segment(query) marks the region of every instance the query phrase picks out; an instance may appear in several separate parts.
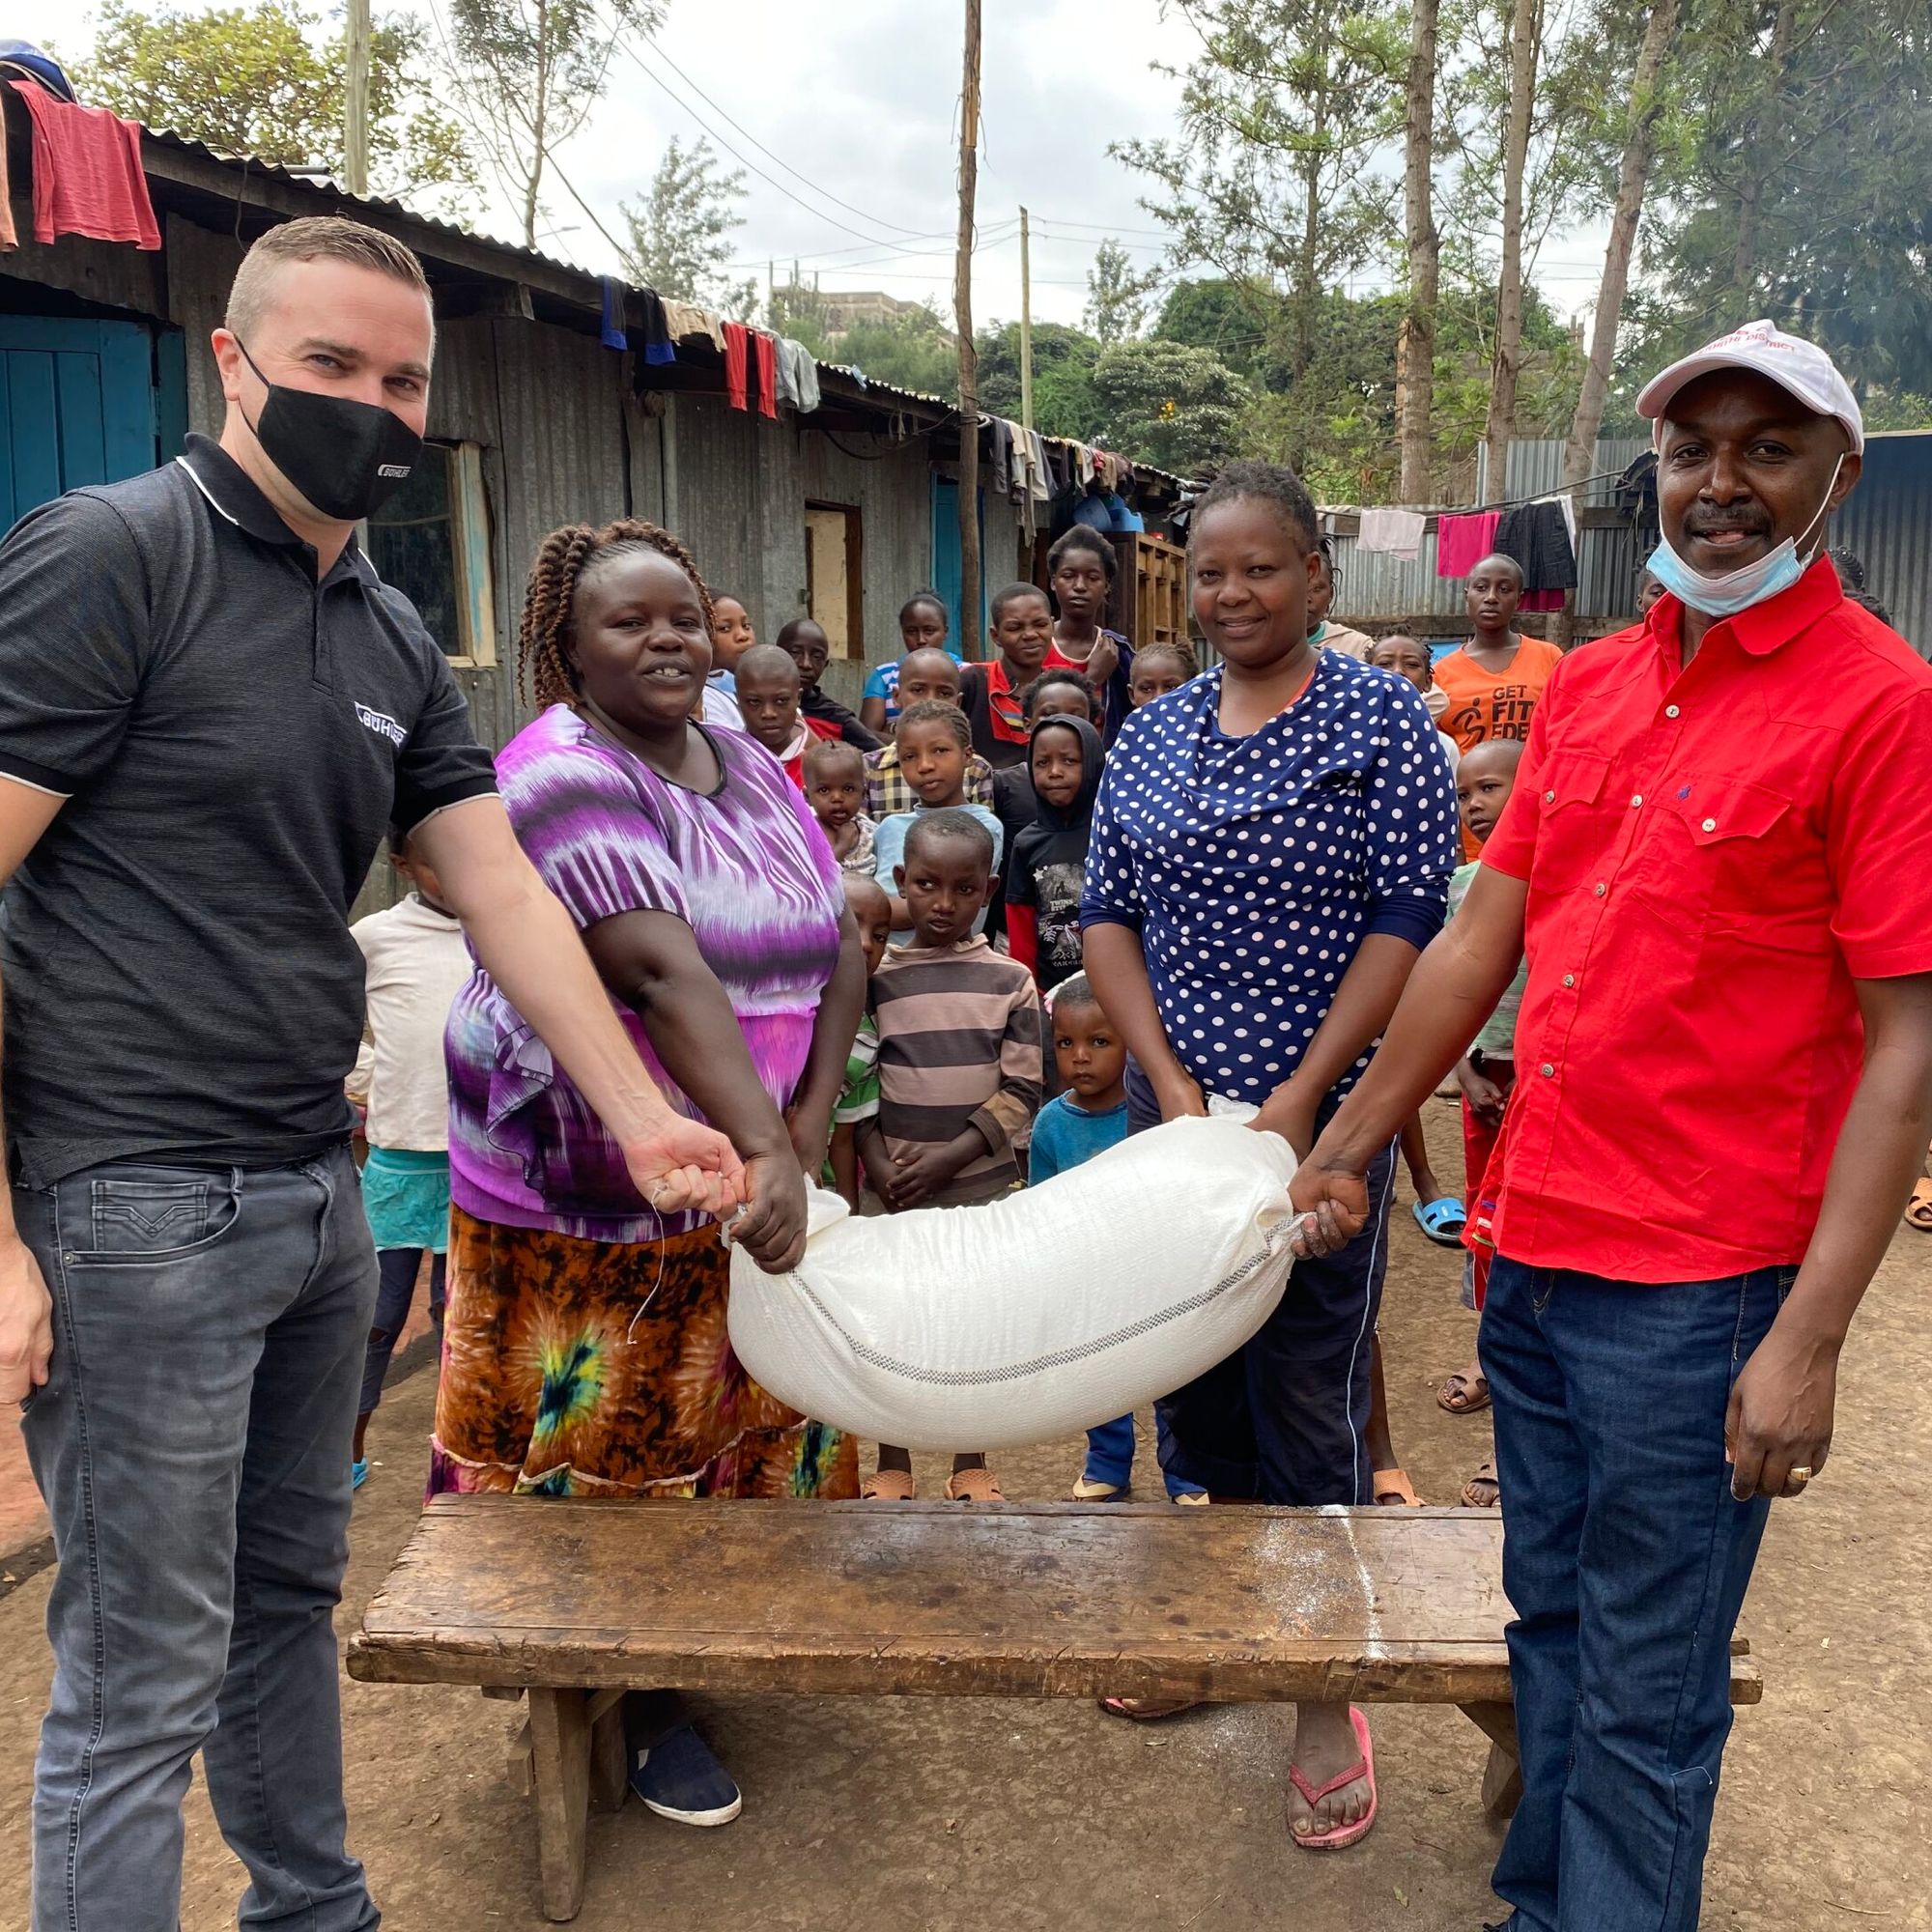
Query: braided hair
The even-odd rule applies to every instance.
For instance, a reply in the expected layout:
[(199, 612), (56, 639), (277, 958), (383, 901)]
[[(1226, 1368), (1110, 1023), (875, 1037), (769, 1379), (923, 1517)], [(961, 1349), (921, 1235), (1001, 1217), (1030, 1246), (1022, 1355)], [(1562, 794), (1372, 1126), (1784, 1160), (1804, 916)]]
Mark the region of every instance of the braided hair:
[(642, 520), (620, 519), (599, 529), (580, 524), (553, 530), (541, 543), (529, 572), (520, 633), (520, 689), (526, 702), (539, 709), (576, 700), (579, 681), (565, 650), (576, 596), (585, 577), (613, 558), (647, 551), (666, 557), (689, 577), (696, 590), (707, 632), (714, 623), (712, 597), (689, 550), (672, 533)]
[(1190, 533), (1198, 529), (1201, 517), (1206, 512), (1224, 503), (1248, 499), (1265, 502), (1298, 542), (1303, 556), (1320, 546), (1316, 506), (1299, 477), (1288, 467), (1246, 459), (1228, 463), (1192, 505)]

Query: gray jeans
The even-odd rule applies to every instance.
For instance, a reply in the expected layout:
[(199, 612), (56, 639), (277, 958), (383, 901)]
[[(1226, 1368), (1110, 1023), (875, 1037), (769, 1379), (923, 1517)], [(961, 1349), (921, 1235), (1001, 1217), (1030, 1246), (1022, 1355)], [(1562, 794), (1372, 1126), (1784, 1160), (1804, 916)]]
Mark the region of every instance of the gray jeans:
[(221, 1833), (251, 1875), (239, 1924), (304, 1932), (366, 1932), (380, 1923), (359, 1865), (345, 1850), (337, 1655), (332, 1620), (347, 1558), (352, 1428), (378, 1272), (354, 1164), (346, 1147), (296, 1167), (220, 1171), (123, 1162), (95, 1167), (43, 1190), (14, 1188), (15, 1216), (54, 1296), (51, 1378), (25, 1405), (25, 1446), (51, 1519), (60, 1564), (48, 1613), (56, 1674), (39, 1753), (35, 1795), (33, 1932), (177, 1932), (185, 1796), (198, 1748)]

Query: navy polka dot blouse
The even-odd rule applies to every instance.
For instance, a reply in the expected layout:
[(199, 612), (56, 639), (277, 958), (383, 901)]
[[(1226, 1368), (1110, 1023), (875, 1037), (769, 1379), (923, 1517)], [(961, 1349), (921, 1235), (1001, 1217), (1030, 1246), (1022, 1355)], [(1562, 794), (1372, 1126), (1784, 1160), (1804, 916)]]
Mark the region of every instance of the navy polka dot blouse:
[[(1131, 715), (1108, 759), (1096, 800), (1081, 911), (1082, 927), (1119, 923), (1141, 934), (1155, 1002), (1177, 1059), (1207, 1092), (1258, 1104), (1293, 1072), (1365, 937), (1387, 931), (1424, 948), (1442, 923), (1449, 877), (1459, 862), (1457, 805), (1448, 755), (1420, 694), (1406, 680), (1335, 652), (1321, 653), (1311, 684), (1293, 705), (1247, 737), (1229, 737), (1217, 724), (1222, 671), (1214, 669)], [(1345, 1093), (1368, 1063), (1366, 1054), (1335, 1090)]]

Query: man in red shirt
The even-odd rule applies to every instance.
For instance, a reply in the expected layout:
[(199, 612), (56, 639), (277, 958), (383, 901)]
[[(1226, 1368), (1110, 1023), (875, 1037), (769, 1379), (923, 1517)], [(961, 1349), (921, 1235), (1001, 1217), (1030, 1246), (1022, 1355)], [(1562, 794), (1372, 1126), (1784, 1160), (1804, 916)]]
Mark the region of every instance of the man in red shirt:
[(1826, 1464), (1840, 1347), (1919, 1167), (1932, 1109), (1932, 670), (1889, 628), (1845, 599), (1821, 543), (1828, 516), (1858, 481), (1863, 438), (1857, 401), (1822, 351), (1756, 322), (1664, 371), (1638, 399), (1656, 425), (1662, 542), (1649, 565), (1666, 588), (1640, 625), (1574, 652), (1555, 669), (1534, 720), (1517, 787), (1459, 915), (1417, 965), (1378, 1054), (1294, 1179), (1318, 1250), (1347, 1238), (1366, 1215), (1363, 1171), (1463, 1051), (1526, 952), (1529, 967), (1503, 1160), (1490, 1179), (1495, 1246), (1480, 1350), (1493, 1398), (1523, 1794), (1494, 1876), (1516, 1932), (1694, 1932), (1721, 1750), (1728, 1729), (1728, 1645), (1773, 1497), (1797, 1497)]

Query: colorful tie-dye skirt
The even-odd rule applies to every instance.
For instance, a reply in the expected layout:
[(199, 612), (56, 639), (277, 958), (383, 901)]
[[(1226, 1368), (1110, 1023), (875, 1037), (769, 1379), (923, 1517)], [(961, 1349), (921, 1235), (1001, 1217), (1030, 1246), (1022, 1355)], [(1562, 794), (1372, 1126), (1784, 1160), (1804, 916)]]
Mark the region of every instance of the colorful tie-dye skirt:
[(856, 1497), (858, 1441), (825, 1425), (803, 1419), (754, 1383), (736, 1360), (727, 1337), (728, 1257), (714, 1225), (649, 1244), (617, 1244), (486, 1222), (452, 1207), (442, 1373), (436, 1413), (430, 1491), (603, 1496)]

